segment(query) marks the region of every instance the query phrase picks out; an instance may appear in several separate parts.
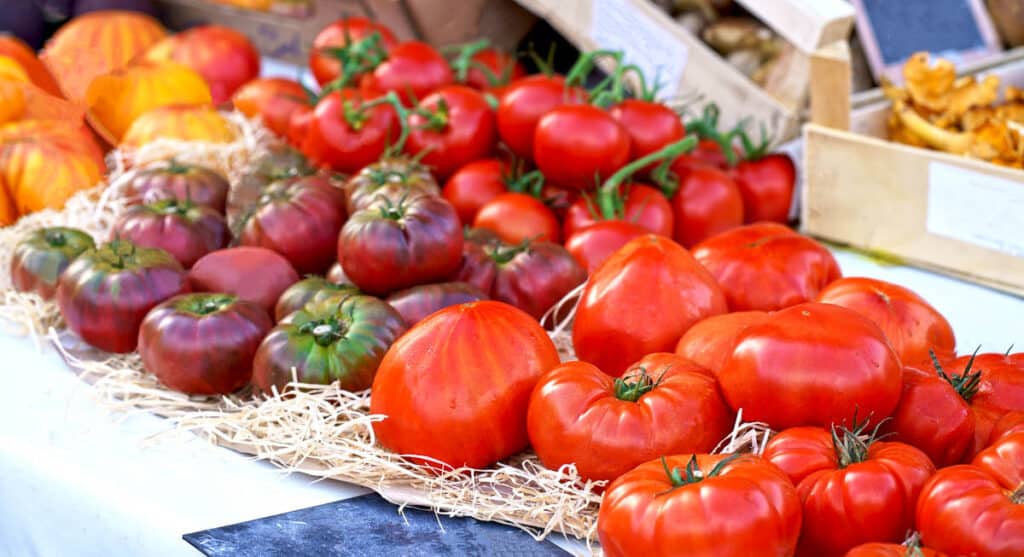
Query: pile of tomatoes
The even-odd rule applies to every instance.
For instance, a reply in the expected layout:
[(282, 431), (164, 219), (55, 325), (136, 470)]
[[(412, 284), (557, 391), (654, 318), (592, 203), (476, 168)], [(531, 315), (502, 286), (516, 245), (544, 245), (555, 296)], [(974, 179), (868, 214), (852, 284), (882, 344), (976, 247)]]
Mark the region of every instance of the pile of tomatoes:
[[(608, 555), (785, 556), (1024, 555), (1024, 354), (958, 354), (952, 327), (930, 303), (901, 285), (843, 275), (827, 247), (786, 227), (793, 187), (793, 162), (752, 142), (742, 130), (720, 133), (713, 109), (686, 125), (648, 90), (629, 98), (622, 92), (627, 66), (588, 91), (582, 85), (598, 54), (584, 56), (569, 73), (526, 75), (513, 57), (477, 43), (447, 58), (426, 43), (396, 41), (388, 30), (369, 20), (347, 19), (328, 27), (316, 40), (310, 68), (324, 87), (314, 102), (282, 80), (259, 80), (242, 88), (235, 100), (298, 149), (272, 145), (235, 184), (208, 170), (172, 161), (135, 173), (126, 192), (132, 202), (101, 246), (81, 230), (42, 228), (16, 247), (11, 270), (16, 288), (57, 301), (68, 328), (102, 351), (139, 352), (146, 368), (170, 388), (193, 394), (229, 394), (251, 383), (264, 394), (334, 382), (349, 390), (371, 389), (371, 413), (386, 416), (373, 424), (377, 442), (430, 468), (487, 467), (531, 447), (548, 469), (569, 466), (603, 493), (597, 532)], [(581, 290), (570, 330), (576, 361), (562, 362), (541, 317), (577, 287)], [(774, 432), (748, 454), (713, 454), (741, 416)]]

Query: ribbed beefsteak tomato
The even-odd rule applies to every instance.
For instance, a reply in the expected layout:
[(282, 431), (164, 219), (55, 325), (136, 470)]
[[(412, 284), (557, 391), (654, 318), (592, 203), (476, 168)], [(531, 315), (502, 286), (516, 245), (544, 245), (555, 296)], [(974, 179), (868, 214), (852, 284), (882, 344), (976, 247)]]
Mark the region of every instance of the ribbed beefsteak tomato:
[(190, 268), (195, 262), (208, 253), (226, 246), (232, 236), (223, 215), (210, 207), (170, 198), (146, 204), (129, 206), (118, 218), (111, 229), (111, 237), (129, 240), (138, 246), (163, 249), (169, 253), (186, 269)]
[(921, 449), (939, 468), (957, 464), (972, 456), (975, 442), (975, 416), (968, 402), (974, 395), (978, 385), (977, 375), (947, 377), (944, 371), (925, 371), (912, 367), (903, 367), (903, 391), (891, 419), (883, 425), (884, 432), (892, 435), (892, 440), (904, 442)]
[(225, 213), (229, 191), (229, 182), (216, 171), (201, 166), (184, 164), (171, 160), (165, 164), (139, 170), (128, 182), (125, 194), (127, 198), (143, 203), (151, 203), (167, 199), (175, 199), (181, 201), (189, 201), (196, 205), (207, 206), (221, 213)]
[(676, 347), (676, 353), (702, 366), (717, 375), (731, 356), (737, 339), (750, 326), (762, 323), (768, 320), (770, 314), (758, 311), (738, 312), (712, 316), (697, 323), (683, 335)]
[(540, 376), (559, 364), (558, 352), (549, 337), (534, 319), (522, 311), (501, 302), (483, 301), (450, 307), (433, 314), (412, 328), (391, 347), (378, 369), (371, 394), (370, 413), (387, 417), (373, 424), (378, 442), (396, 453), (426, 457), (430, 465), (437, 466), (437, 461), (447, 466), (481, 468), (522, 451), (528, 444), (526, 417), (530, 394)]
[(403, 198), (419, 194), (439, 195), (440, 191), (437, 182), (426, 167), (411, 159), (400, 157), (386, 157), (362, 168), (346, 182), (343, 188), (346, 195), (346, 207), (350, 215), (369, 206), (381, 196), (397, 204)]
[(1010, 354), (986, 353), (975, 356), (965, 355), (943, 366), (945, 374), (951, 377), (959, 376), (965, 380), (970, 380), (972, 375), (979, 375), (975, 381), (975, 393), (967, 398), (975, 417), (975, 442), (967, 457), (971, 457), (986, 446), (996, 422), (1009, 412), (1024, 411), (1024, 353)]
[(45, 299), (52, 299), (56, 292), (60, 276), (65, 270), (79, 255), (95, 247), (94, 239), (87, 233), (78, 229), (62, 227), (49, 227), (35, 230), (15, 246), (10, 265), (12, 284), (15, 289), (22, 292), (33, 292)]

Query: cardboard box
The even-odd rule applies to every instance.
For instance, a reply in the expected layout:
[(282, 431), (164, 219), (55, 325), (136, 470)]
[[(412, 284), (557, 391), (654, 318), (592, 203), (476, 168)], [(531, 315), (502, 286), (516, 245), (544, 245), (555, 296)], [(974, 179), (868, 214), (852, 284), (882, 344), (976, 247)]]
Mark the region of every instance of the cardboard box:
[[(848, 74), (842, 72), (846, 59), (841, 47), (821, 50), (814, 58), (813, 122), (804, 129), (804, 182), (802, 194), (802, 227), (805, 232), (821, 238), (894, 257), (912, 264), (1018, 295), (1024, 294), (1024, 171), (998, 166), (982, 161), (887, 141), (886, 121), (891, 107), (886, 100), (850, 109)], [(1024, 85), (1024, 63), (1019, 52), (1008, 55), (1009, 61), (984, 72), (999, 75), (1005, 84)]]
[(516, 0), (548, 22), (581, 50), (610, 49), (626, 52), (626, 62), (638, 65), (651, 80), (656, 75), (668, 93), (697, 108), (713, 101), (721, 107), (722, 125), (730, 127), (749, 117), (765, 126), (779, 142), (796, 137), (806, 104), (810, 79), (810, 53), (822, 45), (847, 38), (855, 15), (852, 9), (844, 0), (737, 0), (795, 47), (779, 62), (784, 70), (777, 72), (775, 81), (770, 84), (771, 94), (753, 82), (709, 47), (648, 0)]

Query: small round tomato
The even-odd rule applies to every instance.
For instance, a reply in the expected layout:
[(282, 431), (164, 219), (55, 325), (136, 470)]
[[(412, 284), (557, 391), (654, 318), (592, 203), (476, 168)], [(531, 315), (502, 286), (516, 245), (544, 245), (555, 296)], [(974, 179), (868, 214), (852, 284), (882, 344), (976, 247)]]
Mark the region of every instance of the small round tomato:
[[(685, 137), (686, 131), (679, 114), (664, 104), (650, 100), (638, 99), (627, 99), (609, 108), (609, 114), (620, 123), (627, 132), (631, 141), (630, 160), (635, 160), (655, 152), (670, 144), (677, 142)], [(657, 164), (652, 164), (644, 170), (650, 172)]]
[(843, 306), (858, 312), (875, 322), (884, 332), (905, 365), (931, 366), (929, 351), (936, 353), (942, 360), (955, 354), (955, 337), (951, 326), (941, 313), (913, 291), (898, 285), (871, 278), (850, 277), (836, 280), (819, 293), (816, 301)]
[(125, 198), (142, 203), (151, 203), (167, 199), (175, 199), (179, 201), (188, 201), (196, 205), (208, 206), (221, 213), (225, 212), (230, 189), (228, 181), (216, 171), (205, 167), (180, 163), (172, 159), (164, 164), (140, 170), (133, 175), (126, 187)]
[(500, 99), (497, 111), (497, 125), (500, 138), (512, 151), (520, 159), (532, 159), (534, 155), (534, 134), (539, 120), (549, 111), (564, 104), (583, 102), (586, 98), (586, 93), (583, 89), (566, 84), (564, 77), (537, 74), (516, 80), (506, 87)]
[(685, 247), (690, 248), (711, 237), (742, 225), (744, 221), (743, 200), (734, 180), (725, 172), (715, 167), (703, 165), (691, 167), (680, 180), (678, 190), (672, 197), (671, 202), (675, 219), (675, 239)]
[(49, 227), (35, 230), (15, 246), (10, 265), (10, 273), (14, 289), (21, 292), (33, 292), (47, 300), (53, 298), (56, 292), (60, 276), (75, 259), (83, 253), (96, 247), (93, 238), (87, 233), (78, 229), (62, 227)]
[(675, 354), (655, 353), (646, 356), (634, 364), (617, 380), (593, 365), (580, 361), (568, 362), (550, 371), (540, 379), (531, 396), (527, 421), (531, 445), (546, 467), (553, 469), (573, 463), (584, 480), (613, 480), (637, 466), (662, 455), (711, 452), (730, 430), (733, 420), (714, 379), (706, 370)]
[(597, 532), (604, 553), (609, 557), (665, 557), (684, 554), (688, 557), (788, 557), (794, 554), (801, 526), (801, 508), (799, 496), (787, 477), (776, 467), (753, 455), (701, 455), (664, 456), (647, 462), (624, 474), (610, 484), (603, 496), (598, 517)]
[(297, 149), (306, 150), (306, 141), (309, 136), (310, 129), (315, 116), (314, 106), (307, 105), (303, 105), (296, 108), (292, 113), (289, 119), (286, 136), (288, 143)]
[(58, 306), (68, 328), (91, 345), (108, 352), (125, 353), (134, 351), (138, 341), (139, 328), (146, 314), (155, 306), (172, 297), (189, 291), (189, 283), (182, 267), (168, 252), (159, 249), (140, 247), (123, 240), (116, 240), (98, 248), (85, 251), (60, 275), (56, 294)]
[(737, 339), (745, 330), (751, 326), (763, 323), (768, 320), (770, 313), (757, 311), (737, 312), (711, 316), (695, 324), (681, 337), (676, 347), (676, 353), (702, 366), (717, 375), (731, 356)]
[(224, 216), (210, 207), (195, 205), (187, 201), (179, 201), (173, 198), (142, 205), (129, 206), (118, 218), (111, 228), (111, 237), (125, 239), (139, 246), (163, 249), (172, 255), (187, 270), (200, 258), (208, 253), (226, 246), (232, 237)]
[(386, 157), (363, 168), (346, 182), (343, 188), (346, 196), (346, 207), (349, 215), (368, 207), (381, 196), (395, 204), (406, 197), (420, 194), (429, 195), (440, 195), (440, 189), (435, 179), (426, 167), (411, 159), (400, 157)]
[(259, 118), (266, 127), (279, 136), (286, 136), (291, 116), (298, 107), (310, 105), (309, 95), (301, 84), (294, 80), (278, 77), (254, 79), (241, 87), (232, 98), (233, 106), (249, 118)]
[(252, 375), (253, 358), (261, 341), (274, 324), (263, 308), (256, 304), (244, 301), (235, 296), (216, 293), (198, 293), (177, 296), (155, 307), (146, 315), (139, 332), (138, 350), (146, 370), (157, 376), (161, 383), (174, 390), (195, 395), (228, 394), (248, 384)]
[(436, 49), (426, 43), (417, 40), (401, 43), (390, 49), (387, 59), (371, 72), (364, 75), (360, 84), (360, 89), (369, 95), (374, 96), (388, 92), (395, 92), (405, 106), (414, 106), (418, 101), (443, 86), (453, 83), (454, 77), (447, 61)]
[(695, 323), (709, 316), (727, 312), (725, 298), (712, 277), (684, 248), (663, 236), (647, 235), (633, 240), (606, 260), (592, 275), (582, 293), (572, 330), (573, 345), (579, 359), (592, 363), (613, 376), (621, 375), (629, 365), (649, 353), (672, 351), (680, 337)]
[(338, 260), (352, 283), (365, 292), (381, 295), (412, 286), (445, 280), (457, 270), (461, 262), (463, 242), (462, 229), (456, 213), (449, 203), (438, 196), (416, 194), (393, 203), (387, 199), (378, 199), (366, 209), (354, 213), (343, 227), (337, 243)]
[(494, 113), (482, 94), (474, 89), (460, 85), (443, 86), (419, 102), (407, 119), (410, 130), (405, 146), (405, 152), (412, 156), (422, 155), (419, 160), (431, 169), (438, 180), (445, 180), (463, 165), (491, 155), (496, 145), (496, 134)]
[[(385, 26), (375, 21), (361, 17), (347, 17), (336, 21), (327, 26), (318, 33), (313, 42), (309, 58), (309, 67), (318, 83), (322, 86), (334, 81), (342, 76), (341, 56), (335, 51), (339, 49), (345, 49), (375, 33), (379, 35), (381, 45), (387, 50), (395, 46), (398, 42), (392, 31)], [(351, 79), (358, 76), (345, 76)]]
[(634, 223), (621, 220), (607, 220), (594, 223), (573, 233), (566, 241), (565, 247), (586, 270), (588, 274), (593, 274), (597, 268), (614, 253), (633, 239), (649, 234), (648, 230)]
[(442, 191), (444, 198), (450, 202), (456, 210), (461, 222), (469, 224), (474, 222), (476, 216), (482, 207), (499, 195), (506, 192), (507, 188), (506, 183), (507, 165), (498, 159), (481, 159), (466, 164), (459, 169), (447, 180)]
[[(655, 234), (672, 237), (674, 222), (673, 210), (669, 202), (660, 191), (650, 186), (638, 183), (630, 183), (621, 187), (619, 191), (624, 192), (621, 196), (621, 201), (616, 200), (616, 204), (621, 203), (621, 207), (614, 212), (622, 216), (617, 219), (636, 224)], [(585, 194), (571, 204), (564, 219), (563, 232), (565, 238), (569, 238), (578, 231), (602, 220), (603, 208), (599, 207), (599, 194), (589, 197)]]
[(429, 458), (427, 465), (482, 468), (522, 451), (528, 446), (526, 419), (530, 393), (540, 376), (560, 363), (558, 353), (550, 338), (533, 318), (512, 306), (496, 301), (482, 301), (448, 307), (429, 316), (396, 341), (382, 361), (373, 383), (370, 400), (370, 414), (388, 416), (372, 424), (378, 442), (395, 453)]
[(948, 376), (925, 372), (912, 367), (905, 367), (903, 371), (903, 392), (890, 420), (883, 425), (884, 430), (892, 436), (892, 440), (904, 442), (914, 446), (926, 453), (937, 466), (944, 467), (962, 462), (975, 441), (975, 419), (968, 402), (977, 386), (970, 381), (951, 380)]
[(319, 165), (326, 166), (343, 173), (354, 173), (379, 159), (389, 144), (397, 135), (400, 124), (394, 108), (386, 103), (364, 108), (365, 100), (353, 89), (334, 91), (320, 99), (316, 106), (309, 126), (302, 143), (302, 149), (305, 155)]
[(267, 335), (258, 348), (253, 365), (253, 382), (263, 393), (282, 392), (295, 376), (298, 383), (325, 385), (337, 381), (341, 389), (358, 392), (371, 386), (379, 364), (392, 343), (406, 331), (406, 325), (402, 318), (391, 306), (379, 299), (363, 295), (339, 295), (308, 304), (302, 309), (289, 315)]
[(315, 276), (308, 276), (288, 287), (281, 295), (274, 308), (274, 319), (279, 322), (292, 313), (301, 309), (309, 303), (319, 301), (328, 297), (332, 297), (342, 294), (359, 294), (358, 290), (354, 285), (343, 283), (335, 283), (323, 277)]
[(796, 170), (792, 159), (784, 153), (775, 153), (753, 160), (743, 160), (731, 171), (743, 197), (745, 218), (748, 223), (764, 221), (782, 223), (788, 222), (796, 178)]
[(731, 311), (746, 311), (751, 310), (772, 311), (814, 300), (822, 289), (842, 276), (838, 264), (828, 249), (809, 237), (801, 235), (782, 225), (771, 223), (757, 223), (729, 230), (702, 242), (693, 249), (693, 255), (716, 279), (725, 293)]
[[(719, 142), (709, 138), (701, 138), (693, 150), (677, 158), (672, 165), (673, 169), (680, 178), (684, 178), (689, 169), (697, 167), (711, 166), (724, 171), (730, 168), (729, 162)], [(737, 161), (742, 155), (742, 151), (734, 146), (734, 156)]]
[(968, 397), (975, 419), (975, 441), (967, 456), (971, 457), (986, 446), (996, 422), (1009, 412), (1024, 411), (1024, 353), (1014, 354), (987, 353), (983, 354), (963, 356), (943, 366), (945, 375), (955, 380), (974, 383), (975, 394)]
[(515, 244), (528, 239), (556, 242), (560, 241), (560, 226), (554, 212), (537, 198), (525, 193), (507, 192), (496, 197), (481, 208), (472, 224), (474, 228), (481, 228), (494, 231), (505, 242)]
[(275, 252), (266, 248), (245, 246), (230, 248), (215, 251), (201, 258), (190, 270), (188, 278), (193, 290), (199, 292), (219, 292), (237, 295), (240, 299), (258, 303), (270, 316), (282, 293), (290, 286), (299, 281), (299, 276), (287, 259)]
[(798, 549), (798, 555), (817, 556), (841, 556), (857, 545), (871, 541), (900, 542), (913, 527), (915, 509), (922, 487), (935, 472), (935, 466), (922, 451), (902, 443), (876, 441), (866, 422), (849, 428), (833, 426), (831, 431), (818, 427), (799, 427), (785, 430), (773, 437), (765, 447), (763, 458), (776, 465), (792, 480), (803, 503), (803, 523)]
[(593, 189), (599, 180), (607, 179), (629, 161), (631, 145), (629, 135), (620, 123), (606, 112), (591, 105), (572, 104), (559, 106), (549, 111), (537, 122), (533, 143), (533, 159), (547, 179), (560, 186), (582, 190)]
[(346, 215), (344, 207), (345, 199), (343, 192), (321, 177), (301, 177), (280, 182), (269, 187), (264, 193), (244, 221), (239, 239), (242, 245), (263, 247), (274, 250), (284, 256), (299, 273), (323, 273), (336, 261), (334, 248)]
[(852, 310), (828, 304), (806, 303), (776, 312), (763, 323), (750, 326), (737, 337), (733, 353), (717, 375), (727, 400), (734, 410), (743, 409), (745, 420), (765, 422), (774, 429), (811, 425), (829, 427), (858, 412), (879, 420), (889, 416), (897, 404), (902, 388), (902, 369), (898, 357), (877, 325)]
[(526, 76), (526, 70), (516, 58), (507, 52), (491, 47), (486, 47), (475, 52), (470, 58), (464, 76), (461, 71), (456, 70), (456, 81), (480, 90), (489, 90), (506, 85), (511, 82)]
[(475, 286), (465, 282), (446, 282), (433, 284), (417, 286), (392, 293), (386, 300), (403, 318), (409, 326), (413, 326), (435, 312), (450, 306), (490, 299), (487, 294)]

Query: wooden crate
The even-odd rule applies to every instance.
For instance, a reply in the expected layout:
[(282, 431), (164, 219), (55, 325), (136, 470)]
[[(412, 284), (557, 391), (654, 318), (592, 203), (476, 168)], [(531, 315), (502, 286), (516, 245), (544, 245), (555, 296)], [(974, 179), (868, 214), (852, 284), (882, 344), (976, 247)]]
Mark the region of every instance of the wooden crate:
[(780, 63), (785, 67), (770, 84), (772, 94), (760, 87), (726, 61), (697, 37), (678, 24), (649, 0), (516, 0), (522, 5), (547, 21), (581, 50), (609, 49), (625, 51), (627, 63), (637, 64), (652, 79), (657, 71), (666, 91), (694, 105), (715, 102), (721, 109), (723, 126), (731, 127), (748, 117), (765, 126), (779, 142), (798, 136), (802, 114), (807, 102), (810, 79), (810, 53), (820, 46), (847, 38), (854, 18), (853, 9), (844, 0), (737, 0), (796, 47)]
[[(958, 156), (887, 141), (886, 121), (891, 105), (884, 100), (850, 109), (849, 76), (842, 73), (848, 59), (840, 46), (820, 50), (813, 59), (814, 83), (812, 90), (812, 122), (804, 128), (804, 176), (801, 216), (803, 231), (824, 239), (892, 256), (910, 263), (1024, 297), (1024, 172)], [(1000, 76), (1004, 84), (1024, 85), (1024, 65), (1019, 52), (1008, 55), (1004, 63), (983, 71)]]

